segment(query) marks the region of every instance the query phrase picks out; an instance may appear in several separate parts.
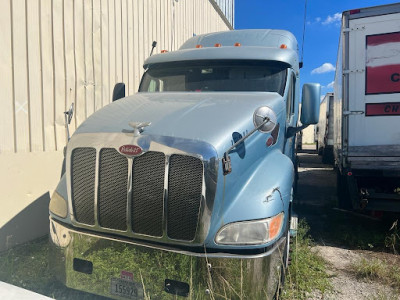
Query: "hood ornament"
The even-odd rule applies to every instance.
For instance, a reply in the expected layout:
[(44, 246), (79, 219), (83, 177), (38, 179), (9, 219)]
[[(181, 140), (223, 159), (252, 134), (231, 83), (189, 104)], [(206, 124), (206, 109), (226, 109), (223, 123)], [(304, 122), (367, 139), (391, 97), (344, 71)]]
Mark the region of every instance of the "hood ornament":
[(143, 132), (143, 128), (151, 125), (151, 122), (129, 122), (129, 126), (131, 126), (134, 130), (133, 134), (134, 134), (135, 137), (137, 137), (141, 135), (141, 132)]

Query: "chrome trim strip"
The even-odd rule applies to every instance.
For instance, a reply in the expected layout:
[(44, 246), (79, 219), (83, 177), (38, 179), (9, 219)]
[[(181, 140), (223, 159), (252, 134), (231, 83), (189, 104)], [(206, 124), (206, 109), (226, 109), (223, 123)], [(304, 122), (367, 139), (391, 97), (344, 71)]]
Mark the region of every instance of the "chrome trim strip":
[(168, 194), (169, 175), (170, 157), (169, 155), (167, 156), (166, 154), (165, 159), (165, 167), (164, 184), (163, 213), (163, 222), (162, 220), (163, 227), (162, 232), (163, 230), (163, 238), (168, 239), (167, 228), (168, 201), (168, 197), (169, 193)]
[(95, 227), (96, 227), (100, 226), (99, 221), (99, 182), (100, 162), (100, 153), (101, 149), (96, 149), (96, 156), (95, 175), (95, 181), (94, 200), (94, 213)]
[(132, 159), (128, 159), (128, 180), (127, 187), (128, 191), (127, 196), (127, 232), (132, 232), (132, 216), (131, 211), (132, 207), (132, 203), (131, 198), (132, 200), (133, 187), (132, 189), (133, 183), (133, 171), (132, 173), (133, 167), (133, 161)]

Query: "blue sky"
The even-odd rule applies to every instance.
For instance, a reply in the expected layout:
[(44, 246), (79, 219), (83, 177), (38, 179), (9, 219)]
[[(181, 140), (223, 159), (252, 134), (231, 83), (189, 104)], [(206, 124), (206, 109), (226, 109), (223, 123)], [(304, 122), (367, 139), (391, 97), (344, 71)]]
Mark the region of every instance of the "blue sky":
[[(341, 16), (341, 12), (352, 9), (386, 4), (393, 3), (397, 1), (373, 0), (308, 0), (307, 5), (307, 13), (304, 48), (304, 66), (301, 70), (301, 83), (312, 82), (318, 82), (322, 85), (321, 96), (326, 93), (332, 91), (331, 85), (334, 78), (339, 37)], [(301, 54), (305, 0), (235, 0), (235, 29), (260, 28), (283, 29), (291, 31), (296, 37), (298, 41)]]

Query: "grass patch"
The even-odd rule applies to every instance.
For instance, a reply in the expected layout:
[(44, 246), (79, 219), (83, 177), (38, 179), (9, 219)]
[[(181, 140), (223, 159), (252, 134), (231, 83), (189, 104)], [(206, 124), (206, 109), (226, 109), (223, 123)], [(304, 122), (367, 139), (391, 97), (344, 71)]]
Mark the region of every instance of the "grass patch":
[(400, 291), (400, 267), (396, 265), (389, 265), (385, 262), (379, 259), (375, 259), (369, 260), (363, 258), (353, 264), (352, 268), (357, 277), (370, 280), (378, 280), (384, 284), (389, 285)]
[(392, 225), (385, 239), (385, 246), (391, 250), (394, 254), (398, 254), (400, 251), (400, 230), (398, 227), (398, 218)]
[(47, 237), (34, 242), (20, 246), (14, 248), (2, 253), (0, 256), (0, 280), (18, 286), (28, 289), (40, 292), (46, 286), (50, 279), (47, 260), (49, 250)]
[(342, 211), (324, 207), (318, 207), (303, 205), (296, 205), (294, 208), (297, 213), (305, 217), (311, 228), (310, 233), (314, 240), (326, 244), (353, 249), (390, 252), (393, 253), (400, 252), (400, 229), (396, 222), (394, 223), (395, 218), (389, 218), (381, 220), (376, 220), (357, 214)]
[(291, 263), (287, 272), (286, 281), (282, 294), (282, 299), (307, 299), (308, 297), (313, 291), (318, 290), (323, 295), (332, 291), (332, 287), (329, 280), (329, 276), (326, 271), (326, 263), (321, 257), (311, 251), (311, 247), (314, 243), (308, 233), (310, 228), (309, 227), (305, 220), (300, 220), (297, 236), (293, 239), (291, 257), (292, 258)]
[(67, 288), (55, 280), (50, 271), (48, 260), (50, 251), (49, 247), (48, 236), (13, 248), (7, 251), (0, 253), (0, 281), (8, 283), (52, 298), (61, 299), (92, 299), (96, 296), (90, 294), (84, 293)]

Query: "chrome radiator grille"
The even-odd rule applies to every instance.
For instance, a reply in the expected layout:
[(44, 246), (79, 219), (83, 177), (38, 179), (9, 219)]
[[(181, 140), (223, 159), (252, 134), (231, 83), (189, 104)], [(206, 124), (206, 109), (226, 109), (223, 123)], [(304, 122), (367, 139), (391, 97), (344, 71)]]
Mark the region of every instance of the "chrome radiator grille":
[[(76, 222), (87, 225), (94, 225), (107, 230), (117, 230), (126, 232), (129, 237), (139, 233), (150, 236), (190, 241), (194, 240), (200, 215), (200, 204), (202, 199), (203, 177), (203, 162), (199, 159), (192, 156), (176, 154), (168, 156), (161, 152), (150, 151), (132, 159), (132, 169), (129, 168), (129, 159), (113, 148), (103, 148), (96, 154), (95, 148), (77, 148), (72, 151), (71, 162), (72, 203)], [(97, 187), (97, 209), (95, 205), (96, 189)], [(96, 169), (96, 158), (98, 162), (98, 169)]]

